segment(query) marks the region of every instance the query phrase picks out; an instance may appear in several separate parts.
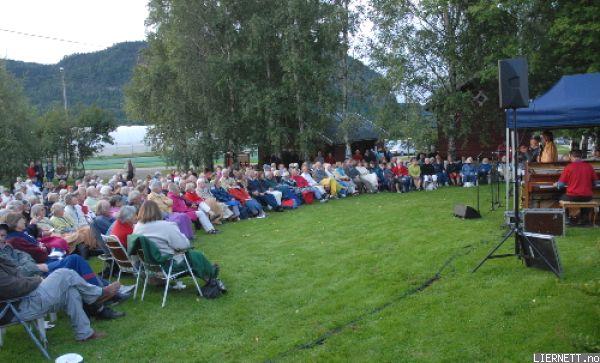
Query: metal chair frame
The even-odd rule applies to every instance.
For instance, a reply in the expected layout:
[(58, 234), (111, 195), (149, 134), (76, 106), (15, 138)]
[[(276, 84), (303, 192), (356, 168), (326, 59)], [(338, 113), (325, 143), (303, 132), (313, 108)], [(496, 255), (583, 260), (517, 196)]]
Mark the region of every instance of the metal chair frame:
[[(141, 263), (140, 270), (136, 282), (136, 290), (143, 270), (145, 276), (141, 299), (143, 301), (149, 277), (153, 276), (162, 280), (165, 280), (165, 287), (161, 307), (165, 307), (169, 286), (171, 281), (174, 281), (183, 275), (189, 274), (194, 282), (195, 286), (200, 297), (202, 297), (202, 292), (190, 265), (185, 252), (179, 252), (175, 254), (170, 258), (168, 270), (167, 271), (160, 265), (146, 262), (142, 249), (138, 249), (138, 253)], [(176, 256), (182, 256), (187, 268), (186, 270), (174, 273), (173, 274), (172, 270)]]
[[(13, 325), (22, 325), (29, 336), (46, 359), (51, 360), (51, 358), (47, 350), (48, 344), (46, 333), (46, 329), (45, 314), (38, 316), (26, 321), (22, 319), (14, 304), (24, 299), (25, 298), (18, 298), (14, 299), (9, 299), (0, 301), (0, 304), (6, 304), (0, 312), (0, 319), (10, 310), (18, 321), (9, 323), (4, 325), (0, 325), (0, 347), (3, 345), (5, 332), (6, 328)], [(33, 325), (38, 332), (39, 337), (35, 335), (34, 328), (32, 328), (29, 324)], [(55, 316), (53, 313), (50, 317)]]
[(136, 267), (130, 256), (125, 248), (117, 237), (113, 235), (108, 236), (106, 235), (102, 235), (103, 240), (110, 252), (112, 258), (109, 279), (112, 277), (115, 263), (119, 266), (119, 271), (117, 281), (120, 282), (122, 272), (132, 273), (136, 278), (136, 285), (134, 291), (134, 300), (137, 296), (137, 292), (138, 288), (137, 283), (141, 269)]

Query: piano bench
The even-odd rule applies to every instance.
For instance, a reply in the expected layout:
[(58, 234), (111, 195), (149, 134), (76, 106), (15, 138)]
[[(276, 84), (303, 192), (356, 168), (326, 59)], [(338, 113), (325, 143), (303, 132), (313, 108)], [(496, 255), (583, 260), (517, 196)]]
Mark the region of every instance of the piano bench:
[(565, 212), (568, 216), (568, 211), (571, 209), (576, 209), (587, 208), (591, 209), (590, 217), (590, 221), (592, 226), (596, 226), (596, 219), (598, 214), (598, 210), (600, 207), (600, 202), (593, 201), (585, 202), (561, 201), (558, 202), (564, 210), (565, 208)]

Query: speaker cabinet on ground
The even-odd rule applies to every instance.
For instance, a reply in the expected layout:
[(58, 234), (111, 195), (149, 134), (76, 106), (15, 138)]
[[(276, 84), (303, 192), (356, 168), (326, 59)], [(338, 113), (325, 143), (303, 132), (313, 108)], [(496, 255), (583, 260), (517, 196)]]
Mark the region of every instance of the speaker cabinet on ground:
[(481, 216), (479, 212), (473, 208), (472, 207), (461, 204), (457, 204), (454, 208), (454, 216), (465, 219), (472, 219), (481, 218)]
[(528, 80), (528, 66), (525, 58), (517, 58), (513, 59), (498, 60), (499, 76), (499, 92), (500, 108), (505, 109), (510, 109), (528, 107), (529, 103)]
[[(553, 271), (546, 263), (546, 261), (555, 269), (560, 276), (562, 273), (562, 268), (557, 247), (553, 236), (526, 232), (522, 234), (528, 238), (524, 239), (522, 235), (519, 235), (521, 248), (523, 248), (523, 256), (526, 266), (541, 269)], [(534, 251), (536, 250), (529, 245), (533, 244), (539, 252), (539, 254)], [(545, 262), (541, 255), (545, 256)]]

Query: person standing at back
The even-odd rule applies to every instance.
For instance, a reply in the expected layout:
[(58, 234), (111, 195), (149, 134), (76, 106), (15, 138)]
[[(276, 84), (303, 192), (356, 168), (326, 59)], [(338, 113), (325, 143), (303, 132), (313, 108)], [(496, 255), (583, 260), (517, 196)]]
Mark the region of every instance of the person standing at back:
[(542, 151), (540, 155), (539, 162), (544, 163), (550, 163), (558, 161), (558, 154), (556, 146), (553, 139), (553, 134), (549, 131), (542, 132), (542, 137), (544, 141), (544, 146)]
[(125, 166), (127, 181), (131, 181), (134, 178), (135, 174), (135, 168), (131, 160), (132, 159), (129, 159), (126, 164)]
[(52, 182), (54, 179), (55, 174), (55, 170), (53, 162), (50, 158), (49, 160), (48, 158), (45, 171), (46, 173), (46, 177), (49, 182)]

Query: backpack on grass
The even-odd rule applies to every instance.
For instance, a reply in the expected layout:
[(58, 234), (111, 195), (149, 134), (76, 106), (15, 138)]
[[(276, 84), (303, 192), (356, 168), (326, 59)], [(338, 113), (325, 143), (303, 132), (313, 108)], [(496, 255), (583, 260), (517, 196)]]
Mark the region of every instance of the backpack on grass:
[(223, 293), (220, 287), (219, 286), (217, 279), (213, 279), (215, 278), (209, 280), (209, 281), (205, 286), (201, 287), (202, 296), (208, 299), (215, 299), (221, 296)]

